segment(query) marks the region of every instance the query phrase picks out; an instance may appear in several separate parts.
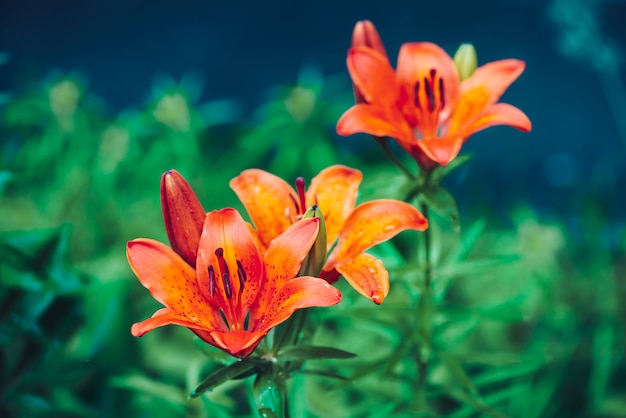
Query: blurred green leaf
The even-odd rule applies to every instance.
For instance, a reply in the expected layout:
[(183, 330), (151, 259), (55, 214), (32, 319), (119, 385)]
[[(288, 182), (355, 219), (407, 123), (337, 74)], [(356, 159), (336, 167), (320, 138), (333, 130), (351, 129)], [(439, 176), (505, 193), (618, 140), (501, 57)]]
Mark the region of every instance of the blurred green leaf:
[(181, 388), (156, 381), (140, 375), (129, 375), (125, 376), (120, 376), (109, 378), (109, 384), (114, 387), (133, 390), (141, 392), (151, 396), (156, 399), (162, 400), (174, 407), (177, 411), (183, 412), (186, 408), (186, 398), (184, 393)]
[(433, 211), (445, 219), (449, 221), (453, 230), (458, 232), (460, 228), (458, 207), (455, 199), (451, 193), (441, 186), (431, 186), (422, 190), (420, 197)]
[(277, 355), (278, 358), (282, 361), (313, 360), (311, 359), (345, 359), (357, 357), (355, 356), (357, 355), (346, 351), (330, 347), (299, 345), (294, 346), (289, 346), (281, 348)]
[(431, 175), (430, 180), (432, 184), (438, 184), (448, 175), (471, 160), (474, 157), (470, 154), (463, 154), (458, 156), (445, 166), (439, 166), (434, 169)]
[(206, 378), (193, 390), (189, 396), (192, 398), (196, 397), (207, 391), (212, 389), (221, 384), (229, 380), (234, 379), (241, 375), (245, 374), (258, 367), (257, 364), (243, 360), (238, 360), (227, 366), (219, 368), (213, 372)]

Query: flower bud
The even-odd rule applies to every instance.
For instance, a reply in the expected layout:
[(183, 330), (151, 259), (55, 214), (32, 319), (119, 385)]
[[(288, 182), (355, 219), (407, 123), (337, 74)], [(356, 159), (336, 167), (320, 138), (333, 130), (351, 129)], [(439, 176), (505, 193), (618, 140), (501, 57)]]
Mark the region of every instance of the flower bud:
[[(378, 32), (372, 22), (368, 20), (364, 20), (357, 22), (353, 30), (352, 39), (352, 47), (363, 46), (373, 49), (382, 54), (383, 56), (387, 57), (387, 54)], [(365, 102), (363, 95), (358, 90), (357, 88), (353, 83), (353, 87), (355, 99), (355, 103), (359, 104)]]
[(317, 238), (307, 256), (303, 261), (300, 270), (299, 275), (306, 275), (318, 277), (326, 261), (327, 251), (327, 235), (325, 221), (321, 210), (315, 205), (313, 205), (303, 214), (302, 219), (313, 218), (317, 218), (320, 220)]
[(453, 59), (461, 80), (462, 81), (470, 77), (477, 68), (477, 54), (473, 44), (469, 43), (465, 43), (460, 45), (455, 54)]
[(366, 46), (375, 50), (387, 57), (387, 54), (378, 32), (372, 22), (368, 20), (363, 20), (358, 22), (357, 22), (354, 28), (352, 38), (352, 47), (361, 46)]
[(172, 169), (163, 174), (161, 180), (161, 203), (165, 227), (172, 249), (178, 254), (189, 264), (195, 267), (198, 247), (205, 217), (205, 212), (197, 197), (186, 180), (177, 171)]

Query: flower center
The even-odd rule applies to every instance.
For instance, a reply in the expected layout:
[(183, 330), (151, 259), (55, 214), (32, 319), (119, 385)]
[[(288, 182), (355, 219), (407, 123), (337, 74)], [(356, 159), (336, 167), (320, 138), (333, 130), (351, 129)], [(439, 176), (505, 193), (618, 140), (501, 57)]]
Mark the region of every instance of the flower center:
[(418, 137), (420, 133), (422, 138), (431, 138), (436, 137), (438, 133), (440, 114), (443, 110), (445, 106), (445, 87), (443, 78), (439, 77), (435, 68), (431, 68), (427, 76), (415, 82), (413, 90), (413, 100), (417, 121)]
[[(218, 264), (217, 268), (221, 278), (225, 295), (229, 300), (233, 294), (233, 285), (231, 281), (230, 272), (228, 265), (224, 256), (223, 248), (219, 247), (214, 251), (217, 258)], [(247, 281), (247, 276), (244, 268), (240, 260), (236, 259), (237, 270), (237, 274), (239, 285), (239, 292), (242, 293), (244, 289), (245, 282)], [(215, 268), (211, 265), (208, 266), (209, 286), (209, 291), (211, 296), (215, 296), (216, 286), (216, 273)]]

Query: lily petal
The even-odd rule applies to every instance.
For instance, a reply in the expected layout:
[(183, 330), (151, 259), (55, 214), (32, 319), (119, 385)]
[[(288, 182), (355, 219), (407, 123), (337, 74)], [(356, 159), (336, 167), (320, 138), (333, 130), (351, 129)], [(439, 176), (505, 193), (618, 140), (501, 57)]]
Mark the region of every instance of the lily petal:
[(365, 46), (357, 46), (349, 49), (347, 60), (347, 66), (353, 82), (366, 101), (369, 103), (375, 102), (385, 105), (394, 105), (397, 94), (397, 87), (395, 73), (387, 57), (382, 54), (378, 51)]
[(380, 199), (361, 204), (352, 212), (346, 221), (344, 227), (339, 236), (338, 244), (331, 254), (323, 270), (330, 270), (356, 257), (367, 249), (375, 245), (388, 240), (404, 230), (410, 229), (422, 231), (428, 227), (428, 220), (414, 207), (404, 202), (387, 199)]
[(252, 353), (261, 340), (267, 333), (267, 331), (263, 332), (237, 331), (230, 331), (228, 332), (214, 332), (211, 335), (214, 340), (214, 345), (222, 349), (232, 355), (241, 358), (246, 357)]
[(338, 236), (348, 216), (354, 208), (360, 183), (362, 179), (362, 173), (358, 170), (341, 165), (334, 165), (323, 170), (313, 179), (306, 193), (307, 204), (309, 207), (314, 204), (318, 206), (324, 216), (326, 225), (327, 243), (327, 252), (331, 248)]
[(283, 322), (293, 314), (295, 310), (310, 307), (324, 307), (338, 304), (341, 300), (341, 292), (324, 280), (319, 278), (308, 276), (301, 276), (288, 281), (274, 296), (271, 308), (265, 316), (258, 318), (251, 318), (256, 324), (255, 328), (270, 329), (278, 325)]
[[(296, 276), (299, 270), (303, 260), (307, 255), (316, 239), (319, 228), (319, 218), (308, 218), (297, 222), (288, 228), (285, 232), (274, 239), (264, 256), (264, 260), (267, 267), (267, 278), (271, 285), (280, 288), (287, 280)], [(270, 294), (273, 292), (263, 292)]]
[(524, 70), (526, 64), (522, 61), (513, 59), (507, 59), (488, 63), (480, 67), (466, 80), (462, 83), (460, 97), (455, 110), (449, 122), (447, 135), (453, 135), (460, 131), (468, 132), (467, 123), (472, 120), (497, 101), (511, 84), (519, 77)]
[(134, 272), (143, 286), (148, 289), (152, 296), (159, 302), (181, 317), (188, 318), (198, 324), (202, 318), (202, 325), (210, 328), (219, 329), (219, 325), (213, 318), (214, 313), (205, 297), (198, 287), (195, 277), (195, 271), (179, 256), (167, 246), (157, 241), (149, 239), (137, 239), (127, 243), (127, 255), (131, 268)]
[(388, 109), (375, 105), (363, 104), (357, 104), (346, 111), (338, 120), (336, 130), (339, 135), (346, 136), (352, 135), (358, 133), (366, 133), (378, 137), (390, 137), (410, 143), (414, 141), (413, 135), (409, 125), (399, 112), (393, 112)]
[(432, 160), (443, 166), (447, 165), (451, 161), (457, 156), (464, 142), (464, 138), (460, 136), (456, 136), (452, 137), (448, 137), (427, 139), (420, 140), (417, 144), (417, 148), (418, 146), (424, 154)]
[(337, 266), (337, 270), (357, 292), (370, 299), (377, 304), (381, 304), (389, 292), (389, 275), (382, 262), (371, 255), (362, 253), (348, 262)]
[(505, 59), (487, 63), (477, 68), (471, 76), (461, 84), (461, 95), (464, 96), (478, 88), (487, 92), (489, 97), (488, 104), (496, 103), (506, 90), (523, 72), (525, 68), (525, 62), (517, 59)]
[(503, 103), (497, 103), (488, 107), (485, 111), (480, 114), (469, 124), (464, 128), (464, 132), (467, 132), (468, 135), (492, 126), (501, 125), (511, 126), (524, 132), (529, 132), (531, 129), (531, 122), (527, 116), (519, 109), (509, 104)]
[(136, 337), (140, 337), (152, 330), (159, 327), (172, 324), (179, 325), (186, 327), (198, 327), (198, 323), (192, 321), (185, 317), (175, 313), (168, 308), (163, 308), (156, 311), (151, 318), (138, 323), (133, 324), (131, 328), (131, 334)]
[(406, 43), (401, 46), (398, 57), (397, 70), (397, 78), (400, 84), (404, 86), (412, 92), (417, 82), (423, 83), (423, 79), (431, 79), (431, 70), (435, 70), (438, 76), (443, 80), (445, 105), (447, 109), (452, 108), (456, 102), (459, 92), (460, 79), (456, 67), (452, 58), (441, 48), (435, 44), (428, 42), (415, 42), (411, 43)]
[(282, 179), (274, 175), (259, 169), (244, 170), (238, 177), (233, 178), (230, 182), (231, 187), (243, 204), (256, 228), (259, 239), (266, 249), (272, 239), (279, 235), (291, 225), (292, 219), (299, 213), (297, 205), (298, 199), (293, 189)]
[[(206, 300), (223, 311), (231, 330), (243, 329), (246, 315), (250, 307), (258, 295), (261, 284), (260, 280), (264, 273), (262, 258), (248, 227), (238, 212), (230, 207), (217, 211), (209, 212), (206, 216), (200, 241), (197, 262), (197, 281), (199, 288)], [(210, 276), (209, 269), (213, 270), (213, 280)], [(221, 257), (216, 254), (221, 250)], [(223, 267), (228, 270), (222, 272)], [(226, 268), (221, 265), (225, 262)]]

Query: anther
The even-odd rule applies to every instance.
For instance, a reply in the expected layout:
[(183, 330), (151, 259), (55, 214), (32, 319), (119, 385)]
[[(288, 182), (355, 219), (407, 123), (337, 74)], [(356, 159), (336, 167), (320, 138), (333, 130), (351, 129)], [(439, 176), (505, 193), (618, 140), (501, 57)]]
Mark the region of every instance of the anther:
[(420, 83), (421, 82), (417, 81), (414, 86), (414, 104), (419, 110), (420, 108), (420, 99), (419, 97)]
[(226, 297), (230, 299), (232, 296), (232, 288), (231, 283), (229, 277), (229, 271), (228, 266), (225, 259), (223, 255), (223, 249), (218, 247), (215, 251), (215, 255), (217, 256), (218, 260), (219, 269), (222, 277), (222, 280)]
[(442, 110), (445, 106), (445, 94), (443, 78), (440, 78), (439, 81), (439, 89), (440, 103), (440, 107)]
[(303, 215), (307, 208), (306, 207), (305, 186), (305, 181), (303, 177), (298, 177), (295, 182), (296, 187), (298, 195), (300, 202), (299, 207), (300, 211), (299, 214)]
[(236, 260), (237, 266), (237, 274), (239, 279), (240, 287), (240, 293), (242, 293), (244, 289), (244, 285), (247, 279), (245, 271), (242, 264), (240, 260)]
[(209, 285), (209, 289), (211, 296), (215, 296), (215, 272), (212, 266), (209, 265), (208, 267)]
[(435, 100), (433, 88), (431, 80), (428, 80), (425, 76), (424, 81), (424, 85), (427, 99), (428, 103), (428, 107), (430, 112), (433, 112), (435, 107)]

